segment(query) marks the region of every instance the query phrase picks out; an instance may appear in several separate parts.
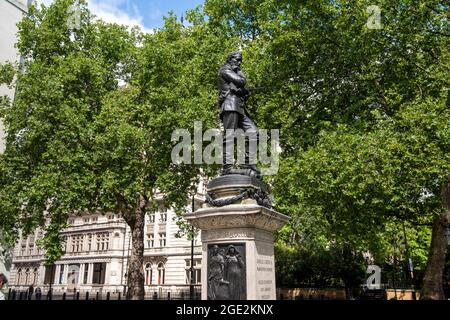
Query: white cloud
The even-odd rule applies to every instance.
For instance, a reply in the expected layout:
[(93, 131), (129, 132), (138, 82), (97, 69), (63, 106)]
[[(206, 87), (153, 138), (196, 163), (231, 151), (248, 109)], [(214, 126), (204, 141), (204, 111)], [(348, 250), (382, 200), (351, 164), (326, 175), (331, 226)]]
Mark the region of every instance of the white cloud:
[[(130, 3), (130, 0), (110, 0), (106, 1), (92, 0), (88, 0), (88, 7), (93, 14), (98, 18), (106, 22), (119, 24), (126, 25), (131, 27), (135, 26), (139, 26), (141, 30), (148, 33), (153, 31), (149, 29), (144, 26), (143, 21), (144, 20), (138, 9), (135, 5)], [(46, 5), (52, 4), (53, 0), (38, 0), (38, 3), (42, 3)], [(121, 9), (124, 5), (128, 8), (132, 8), (131, 13)]]
[[(143, 32), (151, 32), (151, 29), (146, 28), (143, 23), (143, 18), (138, 9), (135, 5), (132, 6), (133, 12), (128, 12), (121, 9), (120, 8), (121, 5), (129, 3), (129, 0), (117, 0), (105, 2), (101, 2), (93, 0), (88, 0), (88, 6), (92, 13), (98, 17), (106, 22), (116, 23), (129, 26), (139, 26)], [(130, 7), (129, 5), (126, 7)]]

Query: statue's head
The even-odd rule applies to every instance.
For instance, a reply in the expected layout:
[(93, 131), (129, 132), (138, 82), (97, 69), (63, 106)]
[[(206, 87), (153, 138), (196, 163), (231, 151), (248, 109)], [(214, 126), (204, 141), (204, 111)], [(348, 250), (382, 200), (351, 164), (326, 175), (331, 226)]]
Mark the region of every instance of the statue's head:
[(227, 253), (230, 255), (234, 255), (238, 253), (236, 249), (233, 245), (230, 245), (228, 248)]
[(227, 63), (228, 63), (234, 67), (235, 67), (239, 68), (242, 61), (242, 56), (241, 52), (237, 51), (229, 54), (227, 58)]

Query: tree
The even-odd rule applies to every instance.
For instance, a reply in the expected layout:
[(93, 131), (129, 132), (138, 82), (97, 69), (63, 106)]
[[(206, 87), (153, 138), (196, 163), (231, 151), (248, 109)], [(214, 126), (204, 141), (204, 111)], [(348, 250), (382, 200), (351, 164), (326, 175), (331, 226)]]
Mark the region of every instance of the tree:
[[(434, 220), (433, 239), (429, 248), (430, 256), (424, 282), (422, 298), (442, 298), (442, 268), (445, 254), (444, 231), (447, 225), (446, 186), (448, 182), (448, 71), (449, 67), (448, 6), (444, 1), (423, 1), (419, 4), (411, 1), (382, 1), (377, 3), (381, 14), (381, 29), (370, 29), (368, 25), (370, 1), (291, 1), (259, 1), (257, 7), (253, 1), (230, 1), (225, 4), (215, 0), (210, 0), (204, 5), (211, 24), (241, 38), (248, 78), (253, 80), (252, 86), (265, 88), (252, 97), (249, 107), (250, 111), (258, 110), (255, 118), (260, 127), (281, 128), (281, 171), (273, 179), (276, 204), (287, 213), (321, 221), (323, 228), (318, 236), (350, 242), (353, 246), (379, 252), (384, 226), (396, 219), (410, 223), (412, 228), (421, 229)], [(308, 230), (302, 228), (299, 233), (308, 239)]]
[[(29, 17), (20, 23), (19, 51), (27, 58), (23, 73), (17, 72), (17, 95), (13, 104), (4, 100), (1, 114), (7, 126), (7, 150), (0, 158), (2, 168), (0, 199), (3, 226), (10, 240), (21, 230), (28, 232), (49, 217), (44, 240), (49, 258), (54, 259), (61, 254), (59, 232), (66, 224), (68, 214), (96, 210), (120, 213), (132, 229), (133, 245), (129, 274), (129, 293), (133, 299), (143, 298), (142, 262), (144, 217), (157, 189), (165, 193), (165, 201), (181, 213), (186, 202), (186, 193), (201, 173), (213, 173), (216, 168), (171, 163), (171, 132), (176, 128), (193, 129), (193, 119), (203, 121), (203, 129), (218, 127), (216, 103), (216, 73), (229, 51), (243, 49), (244, 67), (251, 87), (262, 88), (252, 94), (247, 107), (260, 128), (281, 128), (282, 163), (277, 176), (265, 178), (274, 186), (275, 201), (280, 210), (291, 215), (294, 238), (308, 241), (311, 247), (334, 241), (341, 246), (350, 245), (353, 252), (369, 250), (375, 254), (382, 252), (385, 225), (406, 222), (409, 232), (427, 233), (425, 225), (434, 222), (430, 253), (424, 279), (423, 298), (441, 298), (443, 259), (445, 252), (443, 231), (448, 223), (448, 81), (448, 5), (443, 0), (380, 2), (382, 29), (371, 29), (367, 26), (369, 1), (279, 1), (207, 0), (203, 8), (190, 11), (186, 16), (192, 25), (185, 27), (170, 13), (164, 27), (152, 34), (145, 35), (93, 20), (83, 3), (79, 28), (72, 30), (67, 26), (69, 0), (59, 0), (47, 9), (31, 8)], [(4, 67), (2, 80), (11, 81), (10, 67)], [(118, 88), (117, 78), (127, 82), (126, 88)], [(421, 257), (423, 242), (417, 241), (418, 250), (416, 256)]]
[[(171, 140), (172, 132), (178, 128), (193, 129), (193, 119), (203, 121), (203, 128), (217, 127), (215, 80), (217, 69), (227, 55), (222, 51), (233, 41), (210, 34), (197, 11), (187, 14), (193, 25), (187, 28), (183, 27), (172, 13), (167, 17), (163, 28), (151, 34), (143, 35), (136, 30), (93, 20), (83, 1), (80, 5), (80, 20), (77, 29), (71, 30), (67, 24), (73, 0), (58, 0), (49, 7), (31, 7), (28, 16), (19, 25), (19, 51), (27, 59), (22, 72), (16, 71), (16, 99), (12, 102), (4, 100), (1, 114), (5, 121), (8, 136), (6, 152), (0, 157), (2, 174), (0, 197), (2, 224), (10, 242), (14, 243), (20, 230), (27, 234), (39, 225), (45, 228), (43, 242), (47, 264), (57, 260), (63, 253), (60, 232), (67, 225), (68, 215), (89, 212), (112, 212), (121, 216), (131, 229), (132, 247), (128, 271), (128, 299), (144, 299), (143, 244), (145, 213), (155, 205), (155, 195), (162, 191), (166, 206), (172, 206), (181, 214), (186, 204), (187, 194), (200, 176), (201, 165), (172, 164), (171, 151), (174, 144)], [(6, 66), (4, 79), (11, 81), (11, 67)], [(127, 84), (123, 87), (118, 86), (119, 80)]]
[(69, 23), (71, 0), (59, 0), (47, 8), (30, 6), (28, 16), (19, 23), (19, 39), (17, 46), (24, 61), (23, 66), (16, 66), (16, 94), (14, 102), (3, 99), (1, 115), (5, 122), (7, 134), (5, 153), (1, 157), (2, 176), (0, 197), (2, 212), (2, 228), (12, 243), (21, 229), (27, 234), (39, 225), (43, 226), (47, 221), (46, 234), (42, 242), (46, 249), (46, 258), (49, 263), (58, 258), (62, 252), (59, 231), (66, 226), (68, 214), (83, 210), (90, 205), (87, 195), (91, 192), (89, 177), (84, 170), (85, 152), (91, 142), (93, 118), (99, 113), (104, 95), (116, 88), (118, 79), (125, 79), (128, 72), (122, 65), (128, 65), (127, 60), (136, 40), (125, 28), (93, 20), (83, 0), (78, 8), (80, 16), (79, 24), (72, 30)]
[[(442, 137), (448, 136), (448, 125), (441, 120), (441, 115), (448, 116), (448, 111), (444, 100), (411, 105), (398, 114), (397, 123), (380, 121), (381, 127), (376, 127), (370, 134), (350, 132), (343, 128), (340, 132), (324, 133), (316, 146), (304, 152), (297, 160), (297, 166), (292, 172), (292, 178), (307, 196), (302, 200), (322, 207), (324, 217), (335, 228), (335, 235), (342, 239), (352, 239), (353, 245), (362, 245), (374, 252), (380, 243), (380, 237), (386, 234), (383, 230), (387, 223), (397, 220), (409, 222), (418, 229), (420, 225), (442, 220), (446, 213), (442, 208), (440, 193), (441, 184), (446, 181), (446, 170), (448, 170), (448, 139)], [(433, 225), (433, 237), (437, 234), (445, 238), (436, 246), (431, 242), (430, 254), (445, 259), (446, 228), (444, 223), (438, 233)], [(444, 264), (439, 261), (436, 265), (429, 259), (427, 268), (435, 268), (433, 274), (438, 273), (433, 282), (436, 288), (442, 288), (442, 275)], [(426, 282), (427, 272), (424, 274), (424, 291), (427, 287)], [(427, 110), (421, 114), (416, 111)]]

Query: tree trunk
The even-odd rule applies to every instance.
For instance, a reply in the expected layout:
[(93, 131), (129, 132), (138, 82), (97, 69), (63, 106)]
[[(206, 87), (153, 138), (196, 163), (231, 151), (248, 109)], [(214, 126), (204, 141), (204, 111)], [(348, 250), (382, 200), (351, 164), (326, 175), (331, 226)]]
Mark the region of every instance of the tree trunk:
[(443, 288), (443, 274), (444, 270), (447, 245), (447, 229), (449, 225), (450, 217), (450, 174), (449, 179), (443, 186), (441, 192), (443, 207), (442, 213), (437, 217), (435, 219), (433, 223), (431, 245), (426, 268), (424, 276), (420, 300), (445, 300)]
[(127, 284), (128, 286), (127, 299), (132, 300), (144, 300), (144, 277), (143, 264), (144, 242), (145, 212), (146, 214), (147, 199), (141, 195), (139, 199), (139, 202), (134, 214), (133, 218), (128, 220), (127, 222), (131, 229), (132, 243), (130, 260), (128, 266), (128, 277)]

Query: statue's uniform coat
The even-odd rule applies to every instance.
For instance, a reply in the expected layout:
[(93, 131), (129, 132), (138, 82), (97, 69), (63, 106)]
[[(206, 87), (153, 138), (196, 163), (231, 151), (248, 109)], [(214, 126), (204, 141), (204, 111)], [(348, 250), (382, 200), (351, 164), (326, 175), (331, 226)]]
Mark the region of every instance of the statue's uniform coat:
[(244, 74), (240, 70), (236, 73), (232, 68), (228, 63), (220, 68), (218, 80), (220, 93), (219, 94), (219, 103), (221, 108), (220, 115), (222, 116), (224, 111), (234, 111), (240, 113), (241, 115), (245, 115), (243, 104), (244, 104), (243, 98), (248, 92), (244, 88), (246, 81)]

